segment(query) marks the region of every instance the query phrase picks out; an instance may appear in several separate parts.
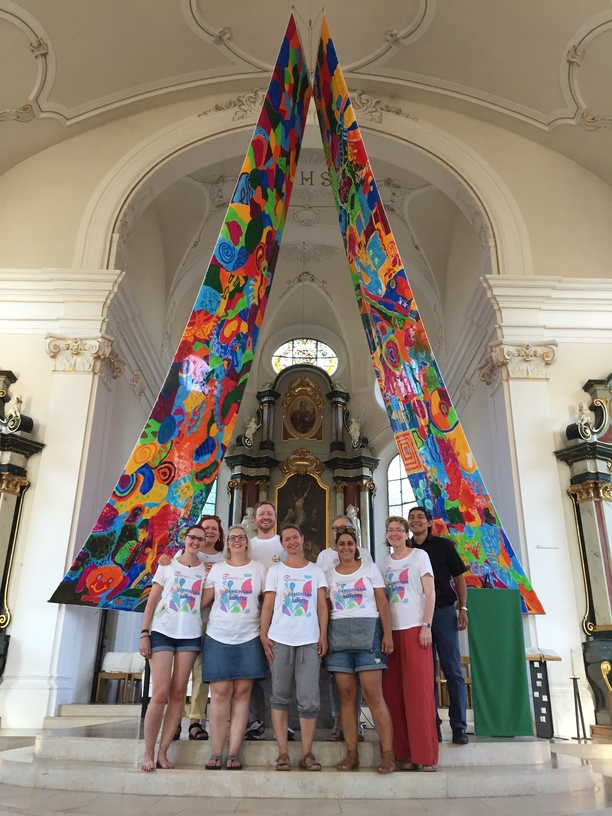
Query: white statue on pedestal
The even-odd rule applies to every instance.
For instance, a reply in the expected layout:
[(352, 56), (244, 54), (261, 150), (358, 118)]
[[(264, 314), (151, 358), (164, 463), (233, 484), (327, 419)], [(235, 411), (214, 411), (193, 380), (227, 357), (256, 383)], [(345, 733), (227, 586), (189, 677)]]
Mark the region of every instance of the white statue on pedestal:
[(360, 521), (358, 517), (359, 511), (356, 507), (352, 505), (348, 505), (346, 509), (346, 516), (350, 521), (353, 527), (356, 531), (359, 540), (361, 540), (361, 530)]
[(242, 520), (241, 525), (246, 529), (249, 540), (257, 535), (258, 531), (257, 527), (254, 521), (254, 507), (248, 507), (244, 516)]

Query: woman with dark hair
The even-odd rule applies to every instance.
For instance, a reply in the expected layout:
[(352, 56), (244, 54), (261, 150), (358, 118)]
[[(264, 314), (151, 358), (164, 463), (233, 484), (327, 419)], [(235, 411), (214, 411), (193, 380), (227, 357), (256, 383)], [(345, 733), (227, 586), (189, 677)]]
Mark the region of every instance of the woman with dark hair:
[[(209, 690), (209, 683), (202, 683), (202, 653), (200, 652), (197, 657), (192, 672), (192, 685), (189, 718), (190, 716), (189, 735), (189, 740), (208, 740), (208, 734), (201, 722), (205, 721)], [(208, 574), (214, 563), (224, 561), (223, 551), (225, 542), (224, 533), (220, 518), (215, 515), (204, 515), (200, 520), (199, 525), (204, 533), (204, 542), (200, 544), (199, 558)], [(203, 626), (202, 639), (205, 635), (208, 619), (209, 609), (207, 606), (203, 611)]]
[(380, 740), (382, 759), (377, 769), (379, 773), (390, 773), (396, 769), (393, 747), (393, 727), (390, 713), (384, 698), (382, 688), (382, 676), (386, 667), (387, 655), (393, 652), (393, 638), (384, 581), (375, 563), (362, 563), (356, 533), (353, 528), (345, 527), (338, 530), (335, 548), (340, 562), (326, 572), (330, 613), (328, 632), (328, 653), (325, 659), (325, 668), (334, 674), (340, 698), (340, 718), (348, 755), (336, 766), (341, 771), (355, 770), (359, 767), (357, 702), (358, 676)]
[(439, 749), (436, 729), (431, 626), (435, 604), (435, 594), (433, 572), (429, 557), (423, 549), (410, 547), (408, 522), (400, 516), (391, 516), (386, 521), (386, 542), (393, 552), (381, 560), (380, 569), (385, 581), (390, 610), (394, 649), (389, 656), (387, 670), (383, 679), (383, 691), (394, 722), (394, 749), (402, 770), (436, 771)]
[[(145, 755), (140, 769), (151, 772), (156, 768), (170, 769), (174, 767), (167, 757), (167, 751), (179, 724), (189, 676), (200, 648), (202, 625), (201, 615), (202, 593), (206, 573), (198, 558), (198, 527), (192, 527), (186, 533), (184, 551), (166, 565), (157, 567), (143, 616), (143, 625), (140, 642), (140, 654), (150, 662), (153, 689), (144, 724), (145, 742)], [(157, 760), (154, 756), (155, 743), (164, 718)]]
[[(207, 574), (215, 563), (223, 561), (223, 551), (225, 540), (221, 519), (215, 515), (204, 515), (196, 525), (193, 525), (186, 529), (184, 541), (188, 539), (197, 541), (199, 548), (198, 557)], [(209, 689), (209, 685), (202, 682), (202, 656), (200, 651), (194, 664), (191, 678), (192, 682), (190, 710), (189, 740), (207, 740), (209, 736), (201, 720), (205, 720)], [(205, 607), (202, 611), (203, 630), (202, 637), (204, 637), (209, 613), (209, 609)], [(159, 560), (159, 564), (163, 566), (172, 562), (168, 555), (162, 555)], [(181, 727), (180, 722), (173, 739), (180, 739)]]

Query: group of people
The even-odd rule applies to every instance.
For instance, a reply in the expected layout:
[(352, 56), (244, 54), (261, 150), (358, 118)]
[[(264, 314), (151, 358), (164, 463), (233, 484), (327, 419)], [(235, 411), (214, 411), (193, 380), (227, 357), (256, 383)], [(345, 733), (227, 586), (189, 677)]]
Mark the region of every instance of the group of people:
[[(436, 771), (441, 736), (434, 682), (434, 644), (448, 684), (453, 742), (466, 744), (465, 687), (461, 670), (457, 631), (467, 626), (465, 566), (449, 540), (431, 535), (431, 516), (425, 508), (412, 508), (407, 520), (395, 515), (386, 520), (385, 540), (391, 552), (376, 565), (367, 550), (359, 546), (358, 534), (348, 517), (338, 516), (332, 523), (333, 540), (314, 565), (304, 557), (304, 537), (298, 525), (286, 522), (277, 536), (275, 507), (266, 501), (255, 507), (256, 536), (250, 539), (243, 525), (230, 526), (226, 539), (218, 516), (205, 516), (185, 532), (183, 551), (174, 558), (161, 556), (144, 614), (140, 652), (150, 661), (153, 689), (145, 720), (145, 753), (142, 770), (173, 767), (166, 754), (179, 726), (189, 675), (194, 671), (189, 739), (209, 739), (201, 723), (210, 683), (209, 723), (212, 752), (206, 770), (241, 770), (239, 754), (242, 740), (263, 737), (265, 700), (261, 681), (271, 674), (270, 710), (278, 750), (277, 771), (291, 771), (289, 709), (294, 696), (299, 714), (302, 749), (299, 767), (310, 772), (322, 770), (312, 750), (320, 701), (319, 680), (321, 661), (330, 674), (332, 713), (338, 717), (332, 738), (344, 738), (347, 751), (337, 770), (347, 771), (359, 768), (359, 708), (362, 693), (373, 719), (381, 749), (380, 773), (407, 770)], [(230, 751), (222, 760), (227, 737)], [(157, 759), (154, 748), (161, 728)]]

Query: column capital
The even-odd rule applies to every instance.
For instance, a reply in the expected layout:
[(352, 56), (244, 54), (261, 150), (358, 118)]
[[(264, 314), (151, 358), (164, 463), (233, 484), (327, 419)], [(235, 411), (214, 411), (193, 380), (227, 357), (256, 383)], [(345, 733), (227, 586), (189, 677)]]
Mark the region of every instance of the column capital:
[(117, 379), (123, 375), (126, 363), (113, 349), (114, 338), (109, 335), (101, 334), (90, 337), (73, 337), (48, 334), (45, 339), (45, 351), (54, 362), (54, 372), (72, 372), (100, 374), (107, 384), (111, 379)]
[[(527, 379), (532, 380), (548, 380), (546, 369), (556, 360), (557, 352), (557, 341), (538, 343), (511, 343), (500, 340), (490, 344), (492, 364), (501, 371), (502, 379), (507, 380)], [(480, 375), (483, 380), (491, 372), (483, 368)]]

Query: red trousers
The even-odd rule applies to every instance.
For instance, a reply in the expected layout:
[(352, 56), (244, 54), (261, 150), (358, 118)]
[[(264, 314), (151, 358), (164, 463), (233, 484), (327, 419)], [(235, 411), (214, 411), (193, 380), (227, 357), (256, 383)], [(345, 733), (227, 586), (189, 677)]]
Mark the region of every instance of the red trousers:
[(387, 669), (383, 674), (383, 693), (393, 720), (394, 737), (393, 744), (396, 757), (400, 760), (410, 760), (415, 763), (426, 765), (437, 765), (439, 752), (436, 725), (436, 712), (433, 688), (434, 684), (432, 651), (430, 647), (423, 649), (419, 643), (420, 626), (408, 629), (393, 631), (394, 651), (388, 658)]

